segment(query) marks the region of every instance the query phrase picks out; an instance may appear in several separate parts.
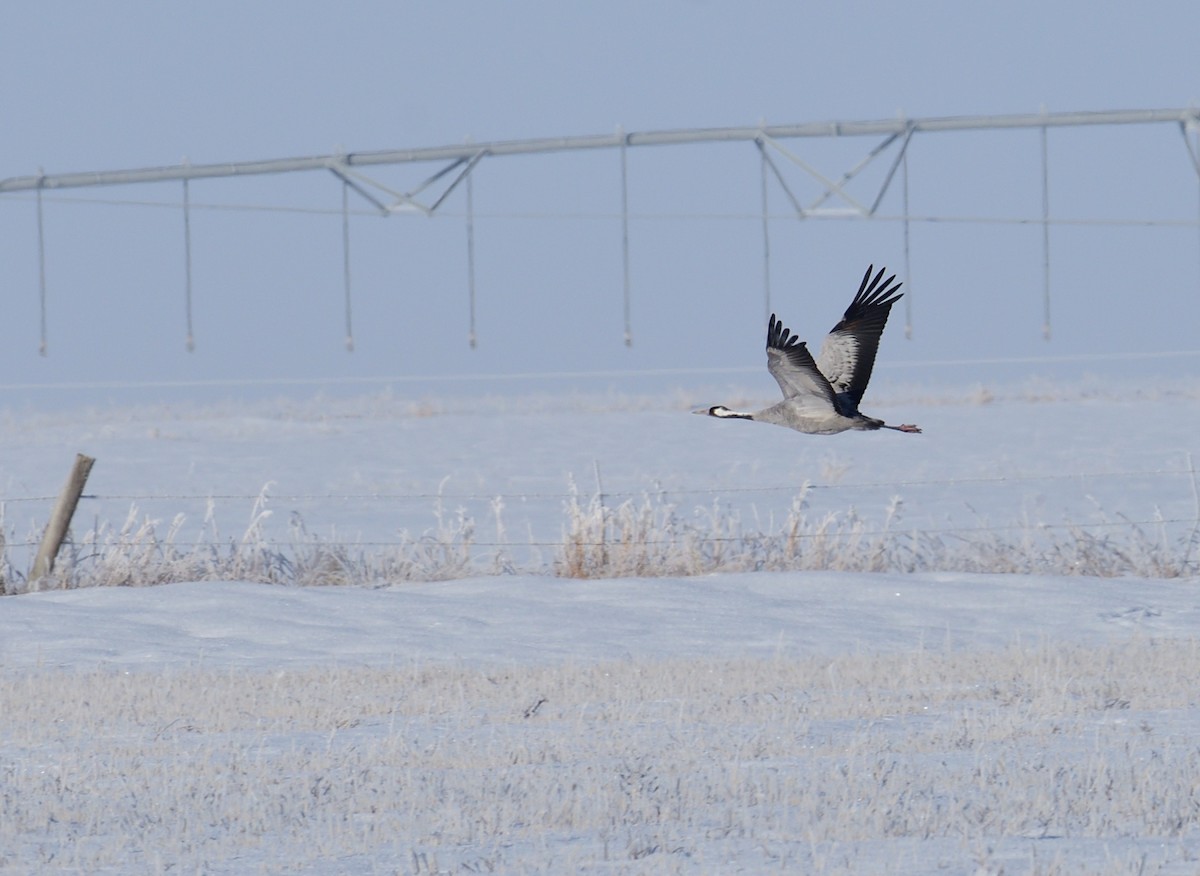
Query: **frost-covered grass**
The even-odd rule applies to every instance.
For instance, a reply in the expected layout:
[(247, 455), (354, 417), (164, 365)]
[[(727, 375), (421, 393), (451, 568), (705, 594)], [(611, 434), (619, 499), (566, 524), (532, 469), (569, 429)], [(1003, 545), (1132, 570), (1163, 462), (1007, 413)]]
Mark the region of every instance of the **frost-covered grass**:
[(1197, 643), (1137, 638), (1115, 645), (1039, 645), (992, 651), (918, 651), (808, 658), (619, 661), (591, 665), (330, 667), (240, 672), (194, 668), (125, 672), (108, 669), (0, 674), (0, 742), (4, 787), (0, 813), (0, 872), (416, 873), (511, 872), (647, 873), (710, 872), (1149, 874), (1195, 872), (1200, 865), (1200, 749), (1195, 744)]
[(265, 490), (253, 506), (248, 527), (237, 537), (223, 538), (210, 509), (200, 540), (179, 544), (187, 518), (178, 514), (165, 529), (159, 521), (140, 516), (134, 507), (121, 525), (100, 524), (81, 539), (64, 544), (52, 574), (30, 584), (27, 572), (15, 568), (0, 551), (7, 593), (94, 586), (144, 586), (182, 581), (236, 580), (297, 585), (376, 584), (389, 581), (444, 580), (478, 572), (472, 561), (474, 521), (462, 514), (442, 523), (439, 509), (439, 527), (412, 538), (405, 532), (384, 549), (347, 543), (329, 543), (308, 533), (299, 517), (294, 515), (288, 541), (280, 544), (269, 539), (262, 524), (270, 517)]
[(944, 533), (907, 528), (897, 521), (900, 498), (893, 499), (878, 522), (861, 517), (854, 509), (811, 516), (803, 493), (795, 497), (779, 526), (763, 530), (745, 526), (737, 515), (723, 511), (718, 504), (684, 517), (677, 507), (650, 496), (611, 507), (598, 497), (568, 505), (564, 539), (554, 569), (569, 577), (671, 576), (745, 570), (890, 572), (945, 571), (1106, 576), (1179, 577), (1197, 572), (1197, 533), (1193, 530), (1186, 538), (1171, 539), (1161, 527), (1156, 533), (1126, 519), (1098, 535), (1092, 528), (1067, 524), (1062, 526), (1024, 525)]
[(1031, 524), (932, 531), (905, 527), (899, 519), (902, 502), (897, 496), (877, 518), (864, 517), (855, 510), (811, 514), (803, 488), (776, 524), (745, 523), (738, 513), (719, 504), (686, 510), (658, 493), (616, 502), (597, 494), (585, 499), (574, 489), (564, 504), (559, 542), (508, 543), (502, 499), (491, 503), (488, 542), (479, 543), (479, 525), (466, 511), (447, 512), (439, 499), (434, 506), (436, 525), (417, 535), (401, 532), (387, 545), (326, 540), (308, 531), (300, 515), (292, 515), (287, 542), (273, 541), (263, 526), (271, 514), (265, 489), (251, 509), (249, 524), (238, 537), (222, 537), (210, 505), (200, 539), (183, 541), (187, 520), (178, 514), (167, 527), (132, 510), (121, 526), (100, 525), (65, 546), (54, 574), (30, 585), (26, 570), (15, 568), (0, 543), (1, 592), (98, 586), (141, 586), (190, 580), (238, 580), (296, 585), (375, 585), (407, 581), (435, 581), (484, 574), (525, 573), (580, 578), (683, 576), (747, 570), (891, 572), (943, 571), (1102, 576), (1177, 577), (1195, 574), (1200, 566), (1200, 526), (1172, 535), (1161, 520), (1146, 526), (1119, 515), (1088, 526)]

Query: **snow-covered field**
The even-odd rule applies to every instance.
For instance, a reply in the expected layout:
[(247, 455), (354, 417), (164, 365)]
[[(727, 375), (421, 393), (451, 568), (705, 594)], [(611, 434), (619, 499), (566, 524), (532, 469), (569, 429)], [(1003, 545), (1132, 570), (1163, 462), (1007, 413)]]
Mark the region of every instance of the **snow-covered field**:
[[(1083, 383), (1056, 391), (883, 392), (870, 410), (925, 427), (925, 435), (859, 434), (822, 438), (686, 415), (698, 403), (741, 403), (731, 389), (644, 398), (616, 394), (414, 401), (386, 395), (261, 403), (127, 405), (0, 412), (0, 484), (7, 549), (0, 632), (0, 872), (133, 873), (787, 872), (840, 873), (1192, 873), (1200, 869), (1200, 591), (1194, 439), (1200, 432), (1200, 387), (1185, 383), (1144, 394)], [(24, 579), (30, 547), (76, 451), (97, 457), (57, 584), (113, 583), (176, 552), (218, 572), (229, 555), (263, 559), (244, 580), (182, 580), (157, 586), (38, 589)], [(621, 533), (655, 544), (640, 567), (613, 565)], [(648, 565), (684, 556), (718, 574), (682, 575)], [(341, 562), (294, 573), (300, 558), (318, 555)], [(639, 526), (620, 528), (622, 508)]]

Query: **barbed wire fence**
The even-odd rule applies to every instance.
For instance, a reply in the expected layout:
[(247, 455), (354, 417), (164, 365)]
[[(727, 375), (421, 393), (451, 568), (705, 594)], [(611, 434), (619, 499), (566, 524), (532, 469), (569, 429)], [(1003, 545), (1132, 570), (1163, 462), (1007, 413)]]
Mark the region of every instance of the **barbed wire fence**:
[[(1191, 454), (1177, 467), (1077, 472), (765, 486), (610, 489), (499, 493), (459, 492), (231, 493), (84, 494), (82, 509), (130, 504), (128, 514), (118, 523), (97, 514), (70, 539), (61, 587), (99, 576), (101, 583), (152, 583), (179, 578), (238, 577), (287, 583), (371, 583), (504, 573), (556, 574), (569, 576), (690, 574), (743, 569), (940, 570), (1052, 572), (1062, 574), (1192, 575), (1200, 571), (1200, 487)], [(366, 504), (374, 519), (396, 521), (393, 533), (315, 534), (306, 518)], [(28, 538), (15, 535), (10, 525), (3, 548), (4, 580), (21, 582), (37, 541), (35, 525)], [(221, 537), (214, 518), (216, 506), (251, 511), (244, 531)], [(982, 493), (991, 512), (1008, 505), (1014, 512), (1006, 519), (981, 518), (958, 493), (965, 486), (976, 500)], [(53, 496), (8, 496), (0, 506), (27, 509), (52, 503)], [(1057, 509), (1031, 510), (1044, 486), (1053, 492)], [(526, 537), (509, 537), (512, 509), (519, 509)], [(1130, 511), (1129, 491), (1155, 497), (1149, 506)], [(906, 520), (904, 506), (914, 495), (921, 515)], [(288, 522), (271, 530), (266, 522), (277, 510)], [(186, 536), (190, 520), (199, 525), (201, 536)]]

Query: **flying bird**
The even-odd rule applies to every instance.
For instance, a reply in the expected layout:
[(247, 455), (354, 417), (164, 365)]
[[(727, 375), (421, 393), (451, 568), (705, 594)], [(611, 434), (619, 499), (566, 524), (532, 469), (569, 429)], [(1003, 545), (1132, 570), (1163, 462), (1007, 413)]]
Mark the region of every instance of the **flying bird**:
[(804, 342), (800, 340), (772, 314), (769, 322), (766, 345), (769, 371), (779, 385), (784, 397), (783, 401), (756, 412), (738, 412), (719, 404), (692, 412), (720, 418), (743, 419), (775, 424), (811, 434), (834, 434), (850, 430), (876, 430), (882, 428), (918, 434), (922, 429), (912, 424), (893, 425), (861, 413), (858, 408), (871, 375), (880, 339), (892, 306), (902, 295), (893, 275), (884, 280), (885, 267), (872, 277), (873, 265), (865, 272), (858, 292), (842, 318), (826, 337), (815, 361)]

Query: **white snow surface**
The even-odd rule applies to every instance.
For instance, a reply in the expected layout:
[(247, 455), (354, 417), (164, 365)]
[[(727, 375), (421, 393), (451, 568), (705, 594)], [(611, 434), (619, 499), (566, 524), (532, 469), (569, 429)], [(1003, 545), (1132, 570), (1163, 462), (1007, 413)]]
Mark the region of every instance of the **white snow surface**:
[[(0, 680), (11, 699), (0, 718), (0, 774), (15, 790), (4, 799), (0, 872), (385, 873), (481, 872), (1190, 873), (1200, 858), (1200, 784), (1162, 792), (1138, 784), (1200, 775), (1200, 705), (1185, 692), (1163, 706), (1116, 694), (1130, 670), (1097, 666), (1102, 693), (1063, 717), (1018, 705), (998, 711), (988, 684), (968, 686), (981, 701), (881, 709), (873, 699), (837, 721), (741, 716), (741, 710), (824, 696), (772, 680), (711, 720), (725, 738), (708, 740), (704, 715), (683, 721), (696, 673), (735, 673), (736, 666), (779, 667), (878, 655), (885, 697), (887, 666), (910, 667), (920, 654), (963, 654), (987, 666), (991, 654), (1051, 654), (1029, 677), (1048, 678), (1068, 706), (1081, 682), (1068, 666), (1067, 650), (1200, 640), (1200, 579), (937, 573), (744, 572), (685, 578), (569, 579), (523, 571), (446, 581), (303, 588), (225, 580), (31, 593), (0, 598)], [(925, 436), (881, 433), (815, 438), (768, 427), (687, 416), (690, 405), (739, 399), (690, 395), (669, 412), (613, 401), (443, 410), (382, 400), (245, 408), (120, 408), (0, 417), (1, 479), (9, 537), (45, 518), (47, 504), (25, 498), (54, 495), (74, 451), (98, 457), (82, 514), (119, 521), (131, 503), (165, 517), (183, 510), (206, 533), (196, 496), (253, 495), (268, 481), (284, 485), (276, 519), (302, 513), (310, 527), (370, 541), (428, 524), (431, 501), (446, 477), (465, 496), (504, 496), (511, 541), (557, 530), (566, 478), (627, 494), (662, 486), (701, 507), (720, 501), (748, 520), (782, 516), (793, 488), (809, 480), (818, 509), (854, 506), (869, 518), (899, 494), (909, 525), (920, 527), (1133, 521), (1185, 536), (1197, 519), (1191, 456), (1200, 421), (1194, 390), (1179, 395), (1015, 396), (981, 404), (902, 398), (872, 412), (926, 427)], [(427, 715), (325, 720), (317, 706), (306, 730), (218, 702), (208, 727), (202, 709), (158, 703), (182, 685), (184, 703), (286, 674), (325, 692), (313, 671), (483, 671), (482, 690), (459, 679)], [(541, 692), (550, 671), (578, 687), (588, 667), (612, 665), (646, 675), (675, 666), (647, 701), (599, 700), (552, 712), (567, 695)], [(58, 703), (75, 678), (143, 678), (150, 702), (101, 720), (87, 702)], [(840, 779), (895, 769), (910, 782), (888, 806), (862, 797), (797, 802), (788, 781), (832, 795)], [(243, 755), (263, 770), (233, 817), (223, 808)], [(528, 676), (513, 717), (500, 720), (486, 690)], [(408, 745), (418, 754), (381, 786), (361, 758), (390, 757)], [(1112, 813), (1077, 815), (1103, 795), (1102, 781), (1135, 788)], [(613, 748), (596, 755), (592, 708), (616, 715)], [(602, 804), (609, 792), (622, 814), (596, 827), (571, 789)], [(349, 701), (370, 695), (370, 676), (337, 676)], [(56, 738), (30, 738), (20, 715), (43, 714)], [(248, 502), (217, 499), (235, 536)], [(1011, 714), (1021, 729), (990, 738), (984, 721)], [(207, 795), (175, 787), (191, 774), (212, 785)], [(147, 728), (136, 717), (160, 707), (175, 716)], [(368, 792), (405, 811), (381, 814), (361, 797)], [(1013, 782), (994, 809), (979, 800)], [(282, 809), (267, 811), (277, 774)], [(682, 811), (660, 809), (672, 787)], [(322, 782), (343, 775), (344, 798)], [(373, 494), (415, 496), (400, 502), (374, 501)], [(1026, 684), (997, 676), (999, 692)], [(1030, 828), (1020, 813), (1047, 813)], [(959, 728), (925, 742), (933, 727)]]
[(450, 662), (475, 665), (685, 658), (759, 658), (954, 647), (992, 649), (1020, 643), (1113, 641), (1138, 633), (1155, 636), (1192, 637), (1200, 633), (1200, 587), (1195, 580), (1093, 579), (1007, 575), (791, 573), (744, 573), (675, 579), (578, 580), (525, 576), (397, 585), (382, 589), (286, 587), (236, 582), (192, 582), (145, 588), (99, 588), (12, 596), (0, 604), (0, 664), (3, 668), (108, 666), (157, 670), (167, 666), (260, 670), (297, 665), (388, 665)]

